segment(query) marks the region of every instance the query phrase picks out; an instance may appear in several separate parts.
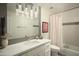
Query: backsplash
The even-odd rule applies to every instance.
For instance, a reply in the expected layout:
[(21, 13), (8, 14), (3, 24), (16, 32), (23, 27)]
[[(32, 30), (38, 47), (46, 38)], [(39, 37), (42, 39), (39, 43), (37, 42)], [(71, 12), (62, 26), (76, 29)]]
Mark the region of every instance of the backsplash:
[(21, 42), (28, 40), (24, 38), (17, 38), (15, 39), (11, 39), (8, 41), (8, 45), (15, 44)]

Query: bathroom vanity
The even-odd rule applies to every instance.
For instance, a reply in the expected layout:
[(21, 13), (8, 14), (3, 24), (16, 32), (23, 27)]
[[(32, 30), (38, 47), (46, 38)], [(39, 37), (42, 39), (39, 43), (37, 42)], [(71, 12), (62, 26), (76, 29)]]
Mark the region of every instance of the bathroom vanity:
[(39, 40), (34, 39), (32, 40), (21, 42), (16, 44), (10, 45), (3, 49), (0, 49), (0, 55), (3, 56), (50, 56), (50, 40), (46, 39), (39, 39), (41, 40), (37, 39)]

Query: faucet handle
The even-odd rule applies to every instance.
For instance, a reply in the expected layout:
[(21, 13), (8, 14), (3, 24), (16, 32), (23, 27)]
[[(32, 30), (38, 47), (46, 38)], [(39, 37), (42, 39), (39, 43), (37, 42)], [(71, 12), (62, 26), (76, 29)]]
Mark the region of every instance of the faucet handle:
[(29, 38), (26, 34), (25, 37), (26, 39), (30, 39)]
[(27, 35), (24, 36), (27, 37)]
[(34, 38), (37, 39), (40, 37), (37, 35), (36, 34)]

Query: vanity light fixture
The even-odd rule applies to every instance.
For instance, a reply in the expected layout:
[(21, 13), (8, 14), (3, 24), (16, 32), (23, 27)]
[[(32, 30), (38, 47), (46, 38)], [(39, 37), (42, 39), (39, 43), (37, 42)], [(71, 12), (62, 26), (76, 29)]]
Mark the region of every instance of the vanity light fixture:
[(38, 8), (36, 6), (35, 11), (34, 15), (36, 19), (38, 16)]
[(24, 13), (25, 7), (23, 3), (22, 6), (22, 11), (21, 9), (22, 16), (23, 16), (25, 12)]
[(16, 13), (17, 15), (21, 15), (22, 13), (22, 7), (21, 3), (20, 3), (16, 5)]
[(22, 14), (22, 4), (20, 2), (18, 5), (19, 9), (19, 13)]
[(33, 5), (31, 5), (30, 14), (31, 19), (33, 19)]
[(28, 18), (34, 19), (32, 18), (35, 17), (35, 19), (38, 15), (38, 8), (36, 6), (34, 10), (33, 8), (35, 6), (31, 3), (25, 3), (27, 4), (18, 3), (20, 4), (16, 4), (16, 14), (19, 15), (24, 15)]
[(25, 5), (25, 9), (24, 12), (26, 16), (28, 11), (27, 4), (25, 4)]
[(19, 7), (17, 3), (16, 8), (16, 15), (19, 15)]

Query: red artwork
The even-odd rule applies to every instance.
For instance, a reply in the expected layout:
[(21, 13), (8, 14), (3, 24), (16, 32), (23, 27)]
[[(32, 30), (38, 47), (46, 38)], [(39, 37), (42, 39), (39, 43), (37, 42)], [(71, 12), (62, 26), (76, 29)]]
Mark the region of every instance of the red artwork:
[(48, 22), (42, 22), (42, 31), (43, 33), (47, 33), (48, 31)]

